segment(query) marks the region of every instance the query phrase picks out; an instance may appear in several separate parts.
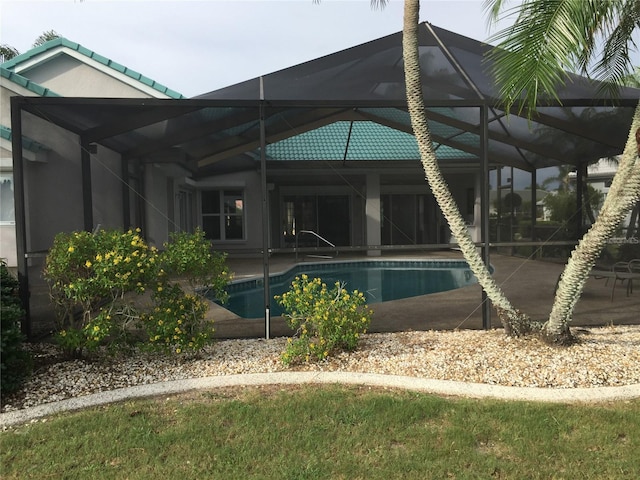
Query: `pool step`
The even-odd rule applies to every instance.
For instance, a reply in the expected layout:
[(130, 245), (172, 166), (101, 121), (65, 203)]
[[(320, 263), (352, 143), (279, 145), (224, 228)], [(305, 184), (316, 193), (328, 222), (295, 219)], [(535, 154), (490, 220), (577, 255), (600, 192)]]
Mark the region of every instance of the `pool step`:
[(334, 257), (326, 255), (305, 255), (308, 257), (312, 258), (329, 259), (333, 259)]

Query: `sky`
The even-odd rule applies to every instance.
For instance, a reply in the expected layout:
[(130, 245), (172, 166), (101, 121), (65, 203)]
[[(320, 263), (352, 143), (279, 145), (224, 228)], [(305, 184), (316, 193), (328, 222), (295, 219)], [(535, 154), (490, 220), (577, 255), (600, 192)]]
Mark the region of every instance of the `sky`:
[[(22, 53), (30, 49), (35, 39), (45, 31), (54, 30), (63, 37), (142, 74), (186, 96), (191, 97), (285, 68), (388, 35), (402, 30), (403, 0), (390, 0), (384, 9), (371, 9), (370, 0), (323, 0), (319, 4), (309, 0), (183, 0), (179, 1), (145, 0), (0, 0), (0, 43), (10, 45)], [(420, 20), (485, 42), (497, 28), (489, 29), (483, 9), (483, 0), (421, 0)]]

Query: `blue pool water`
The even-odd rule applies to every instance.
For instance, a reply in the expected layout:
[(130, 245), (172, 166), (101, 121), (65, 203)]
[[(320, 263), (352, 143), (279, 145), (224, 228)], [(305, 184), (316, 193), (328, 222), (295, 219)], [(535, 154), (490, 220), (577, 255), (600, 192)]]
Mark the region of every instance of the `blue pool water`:
[[(282, 274), (270, 276), (271, 302), (270, 310), (272, 316), (281, 315), (282, 310), (272, 297), (288, 291), (292, 281), (297, 276), (306, 274), (311, 278), (318, 277), (331, 288), (337, 281), (346, 283), (345, 288), (351, 291), (356, 289), (364, 293), (369, 304), (446, 291), (462, 287), (476, 283), (476, 279), (465, 261), (435, 261), (361, 261), (326, 263), (310, 263), (296, 266)], [(243, 318), (260, 318), (264, 316), (264, 299), (263, 278), (233, 282), (227, 288), (229, 299), (224, 307)]]

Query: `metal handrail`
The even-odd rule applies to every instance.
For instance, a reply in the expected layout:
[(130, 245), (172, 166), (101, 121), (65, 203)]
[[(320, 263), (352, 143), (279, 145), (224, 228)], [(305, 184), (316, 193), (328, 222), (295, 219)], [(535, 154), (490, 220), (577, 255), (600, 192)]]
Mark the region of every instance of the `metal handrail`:
[[(300, 230), (295, 237), (295, 261), (298, 262), (298, 245), (299, 245), (298, 241), (300, 234), (310, 234), (314, 236), (328, 245), (333, 248), (336, 248), (336, 253), (335, 257), (339, 255), (339, 251), (334, 244), (317, 233), (313, 231), (309, 230)], [(329, 258), (335, 258), (333, 257), (326, 257)], [(306, 256), (312, 256), (311, 254)]]

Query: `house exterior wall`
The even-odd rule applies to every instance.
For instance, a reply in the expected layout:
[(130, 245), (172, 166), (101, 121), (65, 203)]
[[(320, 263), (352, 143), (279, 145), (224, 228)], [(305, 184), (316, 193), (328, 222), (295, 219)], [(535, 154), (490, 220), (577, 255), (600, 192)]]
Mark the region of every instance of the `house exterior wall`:
[(123, 187), (120, 155), (106, 148), (98, 146), (97, 154), (91, 156), (91, 172), (93, 213), (94, 229), (98, 226), (105, 229), (122, 228), (123, 224)]
[[(56, 232), (84, 229), (82, 206), (82, 184), (80, 165), (80, 140), (69, 133), (23, 113), (23, 136), (41, 143), (48, 149), (46, 153), (35, 154), (24, 148), (26, 203), (28, 251), (48, 250)], [(165, 94), (124, 74), (66, 47), (60, 47), (15, 66), (14, 72), (59, 95), (73, 97), (132, 98), (168, 98)], [(91, 171), (94, 228), (99, 225), (103, 228), (121, 228), (123, 223), (121, 169), (119, 155), (100, 146), (98, 154), (92, 156)], [(32, 91), (0, 76), (0, 126), (11, 127), (10, 100), (12, 96), (36, 96)], [(17, 266), (15, 222), (0, 221), (0, 256), (12, 267)], [(156, 211), (150, 207), (147, 211), (154, 241), (162, 243), (168, 236), (167, 219), (159, 219)], [(10, 140), (2, 139), (2, 154), (0, 160), (0, 174), (8, 178), (12, 177), (13, 163)], [(154, 200), (166, 210), (167, 196), (166, 185)], [(153, 188), (168, 181), (157, 171), (152, 177)], [(136, 217), (135, 209), (139, 196), (131, 195), (132, 218)], [(61, 210), (66, 215), (58, 215)], [(45, 163), (38, 162), (45, 158)]]

